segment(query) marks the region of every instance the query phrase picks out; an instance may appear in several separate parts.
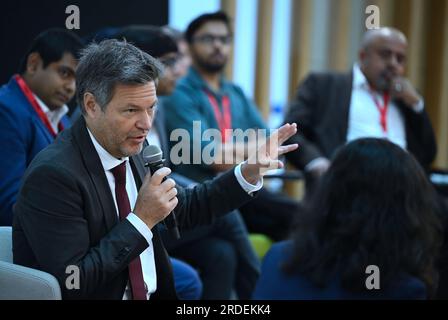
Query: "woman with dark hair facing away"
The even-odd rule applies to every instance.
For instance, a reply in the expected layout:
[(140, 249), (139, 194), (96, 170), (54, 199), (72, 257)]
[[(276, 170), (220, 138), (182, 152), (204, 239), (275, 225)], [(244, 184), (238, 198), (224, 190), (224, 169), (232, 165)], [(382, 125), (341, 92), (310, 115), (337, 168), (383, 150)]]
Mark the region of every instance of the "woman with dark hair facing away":
[(442, 230), (438, 215), (435, 194), (422, 169), (413, 156), (387, 140), (368, 138), (353, 141), (340, 149), (336, 154), (329, 170), (324, 176), (313, 199), (303, 214), (299, 216), (290, 241), (281, 242), (273, 246), (264, 259), (261, 275), (252, 298), (257, 299), (420, 299), (431, 298), (435, 293), (438, 277), (435, 265), (442, 239)]

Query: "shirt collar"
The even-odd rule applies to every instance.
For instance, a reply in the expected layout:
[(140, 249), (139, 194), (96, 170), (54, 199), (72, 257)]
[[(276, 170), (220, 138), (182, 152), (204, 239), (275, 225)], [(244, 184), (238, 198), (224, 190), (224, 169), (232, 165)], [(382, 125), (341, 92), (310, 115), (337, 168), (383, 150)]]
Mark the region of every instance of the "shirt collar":
[(225, 79), (224, 75), (221, 75), (220, 82), (220, 88), (219, 92), (217, 92), (208, 86), (208, 85), (203, 79), (196, 69), (195, 70), (194, 66), (190, 66), (187, 76), (186, 76), (189, 80), (192, 83), (196, 86), (201, 88), (202, 89), (207, 89), (209, 92), (220, 95), (221, 94), (227, 93), (229, 85), (229, 82)]
[(46, 104), (35, 94), (33, 92), (33, 95), (38, 103), (43, 112), (45, 113), (50, 121), (53, 125), (55, 124), (57, 125), (62, 118), (68, 113), (69, 109), (67, 105), (65, 103), (61, 108), (57, 108), (54, 110), (50, 110)]
[(98, 154), (101, 162), (105, 171), (108, 171), (128, 160), (128, 157), (118, 159), (113, 156), (101, 146), (89, 129), (87, 128), (89, 135)]
[(369, 87), (368, 81), (367, 80), (365, 76), (361, 70), (358, 64), (355, 64), (353, 68), (353, 82), (352, 84), (353, 88), (363, 88), (368, 89)]

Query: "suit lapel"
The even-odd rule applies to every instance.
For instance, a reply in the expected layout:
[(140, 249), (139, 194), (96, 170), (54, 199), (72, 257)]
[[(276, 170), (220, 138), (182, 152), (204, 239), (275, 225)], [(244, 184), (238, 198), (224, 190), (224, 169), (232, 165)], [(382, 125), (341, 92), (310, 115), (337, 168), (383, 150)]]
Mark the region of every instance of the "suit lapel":
[(142, 184), (144, 178), (147, 172), (147, 170), (144, 166), (144, 162), (141, 153), (134, 156), (130, 157), (130, 164), (133, 172), (134, 178), (136, 184), (137, 190), (139, 190)]
[(23, 104), (31, 115), (32, 116), (32, 120), (40, 131), (48, 144), (52, 143), (54, 139), (36, 112), (19, 87), (17, 83), (14, 79), (11, 79), (7, 87), (12, 91), (17, 93), (13, 96), (17, 98), (17, 102), (13, 102), (13, 104), (20, 103), (18, 104)]
[[(150, 299), (157, 299), (161, 297), (165, 299), (177, 299), (175, 292), (171, 265), (168, 254), (162, 242), (160, 234), (159, 235), (158, 224), (152, 230), (153, 236), (152, 240), (153, 244), (157, 278), (157, 291)], [(149, 174), (149, 170), (145, 168), (143, 158), (141, 153), (130, 158), (130, 162), (136, 184), (138, 190), (141, 188), (142, 182), (146, 174)]]
[(54, 140), (53, 136), (50, 134), (47, 128), (43, 123), (34, 110), (34, 109), (32, 110), (33, 116), (33, 121), (39, 129), (45, 138), (46, 142), (49, 144), (51, 144)]
[(172, 265), (168, 254), (162, 242), (162, 239), (159, 232), (158, 225), (157, 225), (152, 229), (153, 237), (152, 242), (153, 240), (154, 255), (156, 264), (157, 284), (157, 290), (154, 296), (151, 297), (151, 299), (160, 299), (160, 298), (172, 300), (173, 299), (177, 299), (174, 282), (173, 275)]
[[(109, 192), (110, 188), (99, 157), (94, 147), (87, 130), (84, 118), (82, 116), (72, 127), (73, 136), (80, 149), (81, 157), (88, 171), (97, 192), (97, 196), (100, 200), (103, 211), (105, 222), (108, 230), (112, 229), (118, 222), (118, 217), (111, 192)], [(167, 254), (162, 242), (156, 225), (152, 230), (153, 234), (153, 243), (156, 266), (156, 270), (158, 281), (158, 289), (152, 298), (175, 299), (177, 298), (175, 291), (171, 265)], [(144, 166), (143, 157), (139, 154), (134, 156), (130, 157), (130, 162), (137, 188), (139, 190), (147, 170)]]
[(345, 143), (346, 141), (348, 126), (349, 111), (350, 107), (352, 90), (353, 73), (351, 72), (344, 75), (340, 83), (340, 87), (336, 90), (340, 90), (340, 99), (337, 99), (335, 103), (338, 104), (336, 109), (343, 114), (336, 115), (333, 119), (336, 121), (340, 121), (337, 126), (340, 130), (339, 131), (339, 137), (341, 144)]
[(112, 229), (118, 222), (118, 216), (114, 202), (106, 176), (100, 159), (92, 142), (87, 130), (84, 118), (80, 117), (76, 123), (72, 126), (73, 135), (79, 146), (81, 156), (96, 190), (97, 196), (100, 202), (103, 212), (106, 225), (108, 230)]
[(157, 131), (163, 154), (166, 159), (169, 159), (169, 148), (166, 131), (165, 124), (165, 115), (162, 101), (160, 101), (156, 116), (154, 119), (154, 126)]

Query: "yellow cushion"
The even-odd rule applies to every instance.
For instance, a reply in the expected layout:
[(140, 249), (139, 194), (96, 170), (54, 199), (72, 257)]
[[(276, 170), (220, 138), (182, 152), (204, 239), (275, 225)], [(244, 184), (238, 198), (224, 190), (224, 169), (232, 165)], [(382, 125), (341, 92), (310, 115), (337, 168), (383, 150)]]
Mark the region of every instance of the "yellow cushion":
[(256, 253), (260, 260), (262, 259), (273, 243), (273, 241), (267, 236), (263, 234), (249, 234), (249, 239), (253, 246)]

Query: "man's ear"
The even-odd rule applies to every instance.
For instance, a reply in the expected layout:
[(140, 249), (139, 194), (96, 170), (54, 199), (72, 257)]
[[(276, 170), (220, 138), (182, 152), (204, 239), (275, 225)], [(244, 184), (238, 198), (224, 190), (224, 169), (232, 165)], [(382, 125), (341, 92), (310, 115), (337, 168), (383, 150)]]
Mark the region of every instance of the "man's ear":
[(363, 62), (365, 60), (367, 53), (365, 48), (363, 48), (359, 50), (358, 54), (358, 58), (360, 62)]
[(97, 103), (95, 98), (93, 94), (89, 92), (85, 92), (83, 98), (83, 103), (85, 110), (86, 115), (93, 118), (95, 117), (100, 107)]
[(35, 74), (39, 67), (42, 67), (43, 63), (42, 59), (39, 53), (37, 52), (32, 52), (32, 53), (28, 55), (27, 59), (26, 68), (26, 72), (31, 75)]

